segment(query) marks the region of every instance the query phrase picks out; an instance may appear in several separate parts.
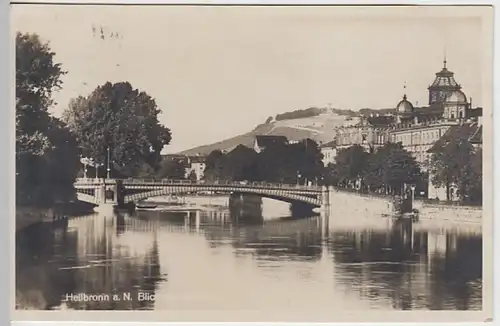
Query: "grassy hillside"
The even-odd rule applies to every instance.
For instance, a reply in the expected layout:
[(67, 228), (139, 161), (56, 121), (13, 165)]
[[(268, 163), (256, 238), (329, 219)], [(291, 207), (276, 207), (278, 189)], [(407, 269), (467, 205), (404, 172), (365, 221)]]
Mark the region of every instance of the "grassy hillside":
[[(297, 110), (277, 115), (278, 119), (268, 119), (265, 123), (258, 126), (252, 131), (227, 139), (215, 143), (197, 147), (178, 153), (185, 155), (194, 155), (196, 154), (207, 155), (214, 150), (230, 150), (241, 144), (248, 147), (252, 147), (256, 135), (274, 135), (285, 136), (290, 140), (294, 141), (309, 138), (321, 143), (328, 142), (334, 139), (336, 127), (357, 123), (361, 115), (367, 116), (375, 113), (383, 114), (389, 112), (390, 109), (379, 110), (363, 109), (358, 112), (346, 109), (320, 109), (312, 108), (304, 110)], [(283, 117), (290, 117), (286, 119)]]

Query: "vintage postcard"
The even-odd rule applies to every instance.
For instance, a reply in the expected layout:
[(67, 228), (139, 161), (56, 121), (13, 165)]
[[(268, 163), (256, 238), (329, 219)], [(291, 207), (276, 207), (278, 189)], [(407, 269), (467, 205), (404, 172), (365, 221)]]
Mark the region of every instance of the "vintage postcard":
[(493, 8), (489, 6), (354, 6), (92, 5), (13, 4), (11, 14), (16, 123), (16, 197), (13, 302), (14, 320), (83, 320), (321, 322), (360, 321), (487, 321), (492, 319), (492, 155)]

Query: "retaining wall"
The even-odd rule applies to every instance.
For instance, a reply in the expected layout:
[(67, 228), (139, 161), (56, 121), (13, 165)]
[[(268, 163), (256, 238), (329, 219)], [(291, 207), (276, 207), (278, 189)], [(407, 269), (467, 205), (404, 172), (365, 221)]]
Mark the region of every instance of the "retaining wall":
[(415, 201), (415, 206), (420, 212), (421, 219), (446, 220), (456, 221), (473, 222), (482, 222), (482, 216), (483, 212), (482, 207), (472, 206), (457, 206), (434, 204), (428, 204), (421, 201)]
[[(390, 198), (350, 192), (344, 192), (336, 190), (331, 194), (330, 201), (330, 210), (332, 214), (343, 214), (347, 216), (361, 216), (364, 214), (377, 215), (392, 214), (392, 203)], [(424, 203), (423, 201), (416, 200), (413, 207), (419, 210), (421, 219), (449, 220), (456, 221), (479, 222), (482, 220), (482, 207), (470, 206), (456, 206)]]
[(350, 192), (334, 191), (330, 196), (330, 209), (332, 213), (337, 214), (358, 215), (370, 213), (372, 215), (377, 215), (388, 214), (392, 212), (392, 201), (388, 198)]

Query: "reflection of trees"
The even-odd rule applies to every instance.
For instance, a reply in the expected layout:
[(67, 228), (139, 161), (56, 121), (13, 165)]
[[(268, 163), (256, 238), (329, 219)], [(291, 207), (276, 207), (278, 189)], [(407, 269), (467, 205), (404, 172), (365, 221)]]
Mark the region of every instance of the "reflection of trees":
[[(146, 292), (154, 294), (156, 284), (161, 278), (160, 273), (156, 234), (153, 232), (154, 228), (148, 228), (145, 221), (138, 228), (133, 219), (119, 217), (116, 221), (116, 226), (101, 217), (97, 216), (95, 218), (79, 221), (77, 228), (84, 238), (79, 254), (78, 266), (89, 266), (85, 268), (76, 268), (71, 270), (78, 285), (74, 293), (99, 294), (107, 294), (111, 297), (117, 293), (122, 300), (118, 301), (111, 300), (107, 301), (75, 302), (67, 302), (67, 306), (73, 309), (98, 310), (113, 309), (111, 310), (152, 309), (154, 301), (141, 301), (137, 300), (139, 292)], [(132, 300), (123, 300), (122, 295), (129, 292)], [(124, 230), (119, 237), (115, 235), (118, 229)]]
[[(57, 225), (43, 223), (16, 233), (16, 309), (31, 309), (44, 310), (59, 305), (61, 296), (75, 287), (74, 280), (66, 273), (59, 273), (59, 267), (74, 261), (76, 254), (76, 233), (68, 231), (65, 223)], [(64, 243), (63, 247), (59, 243)]]
[[(140, 221), (140, 225), (133, 219), (121, 216), (111, 219), (100, 216), (86, 217), (71, 219), (69, 223), (74, 232), (70, 233), (66, 230), (52, 242), (50, 238), (58, 234), (51, 230), (37, 230), (38, 238), (26, 234), (17, 246), (20, 251), (18, 265), (18, 273), (21, 277), (27, 273), (34, 274), (38, 277), (31, 283), (38, 291), (50, 293), (44, 295), (46, 303), (31, 308), (48, 309), (58, 306), (67, 294), (107, 294), (111, 297), (116, 294), (130, 293), (132, 300), (89, 302), (68, 301), (64, 304), (71, 309), (101, 310), (108, 309), (117, 310), (140, 309), (151, 309), (155, 301), (139, 301), (136, 296), (140, 291), (154, 294), (156, 285), (161, 279), (158, 251), (155, 227), (144, 225), (152, 222)], [(30, 292), (25, 285), (18, 285), (18, 291), (26, 297)], [(33, 265), (46, 269), (44, 273), (30, 271)]]
[(470, 309), (470, 297), (481, 295), (479, 290), (469, 285), (474, 281), (480, 281), (482, 273), (481, 267), (482, 261), (481, 237), (460, 235), (451, 232), (446, 235), (446, 247), (442, 248), (444, 255), (432, 251), (440, 248), (429, 246), (430, 231), (424, 230), (414, 230), (414, 224), (408, 221), (396, 221), (389, 230), (335, 231), (331, 234), (331, 246), (341, 281), (344, 274), (349, 280), (348, 284), (359, 291), (363, 297), (381, 299), (386, 298), (392, 301), (393, 307), (401, 309)]

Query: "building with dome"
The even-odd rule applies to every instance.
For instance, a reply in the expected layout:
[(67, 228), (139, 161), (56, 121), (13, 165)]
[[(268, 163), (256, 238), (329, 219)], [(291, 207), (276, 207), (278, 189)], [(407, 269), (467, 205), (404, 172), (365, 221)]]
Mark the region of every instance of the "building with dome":
[(426, 170), (432, 153), (431, 149), (435, 143), (443, 137), (451, 129), (466, 129), (478, 144), (477, 135), (482, 135), (482, 108), (472, 108), (471, 99), (467, 100), (461, 85), (457, 83), (454, 77), (454, 73), (447, 68), (447, 63), (445, 58), (442, 70), (436, 73), (433, 83), (428, 87), (429, 99), (427, 106), (415, 107), (405, 93), (402, 98), (392, 110), (384, 110), (385, 114), (377, 114), (369, 116), (361, 116), (357, 124), (337, 129), (335, 138), (338, 151), (356, 144), (362, 145), (366, 150), (375, 150), (387, 142), (400, 142), (414, 157), (424, 171)]

